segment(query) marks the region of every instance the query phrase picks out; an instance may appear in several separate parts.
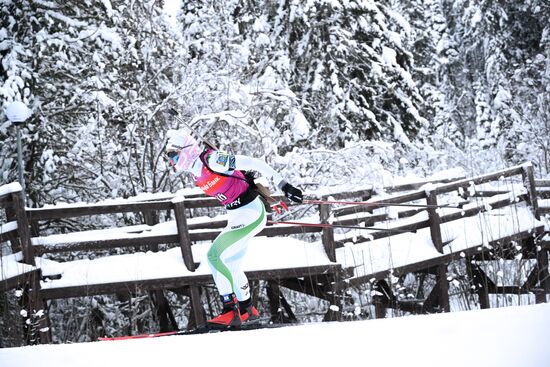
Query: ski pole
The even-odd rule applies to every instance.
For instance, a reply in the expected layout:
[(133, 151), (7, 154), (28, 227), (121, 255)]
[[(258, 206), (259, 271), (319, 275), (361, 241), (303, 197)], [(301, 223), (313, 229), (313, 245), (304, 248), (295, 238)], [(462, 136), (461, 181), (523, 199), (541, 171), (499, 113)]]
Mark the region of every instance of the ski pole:
[(282, 224), (298, 226), (310, 227), (333, 228), (337, 228), (356, 229), (361, 230), (382, 231), (400, 233), (405, 233), (409, 232), (416, 233), (416, 230), (404, 230), (387, 228), (367, 227), (358, 226), (342, 225), (326, 223), (309, 223), (289, 221), (268, 221), (268, 224), (273, 225)]
[(377, 207), (388, 207), (392, 206), (401, 207), (409, 207), (432, 208), (456, 208), (456, 206), (446, 205), (440, 205), (418, 204), (405, 204), (401, 203), (379, 202), (362, 202), (340, 201), (318, 200), (310, 200), (304, 199), (302, 203), (307, 204), (333, 204), (356, 205), (363, 205)]
[(188, 129), (197, 137), (210, 147), (215, 150), (218, 150), (215, 144), (212, 143), (208, 140), (196, 130), (189, 124), (185, 121), (181, 117), (178, 111), (173, 108), (169, 108), (168, 111), (171, 115), (175, 117), (177, 121), (183, 124)]

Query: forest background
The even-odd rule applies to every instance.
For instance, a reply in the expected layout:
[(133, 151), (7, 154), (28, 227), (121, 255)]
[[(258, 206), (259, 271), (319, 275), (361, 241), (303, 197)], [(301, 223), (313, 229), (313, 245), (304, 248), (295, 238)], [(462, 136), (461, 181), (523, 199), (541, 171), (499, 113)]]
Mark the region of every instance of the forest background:
[[(425, 177), (444, 169), (460, 167), (467, 176), (531, 160), (538, 178), (550, 176), (550, 4), (544, 0), (508, 1), (484, 0), (369, 0), (359, 1), (315, 0), (183, 1), (176, 6), (177, 12), (166, 13), (164, 1), (74, 0), (0, 0), (0, 98), (3, 107), (16, 100), (24, 101), (34, 113), (22, 127), (27, 206), (37, 207), (62, 202), (90, 202), (154, 192), (175, 191), (191, 184), (187, 177), (172, 178), (161, 158), (167, 130), (181, 127), (167, 111), (172, 107), (224, 150), (262, 157), (294, 184), (310, 192), (318, 187), (372, 184), (376, 187), (390, 186), (395, 177), (414, 176)], [(16, 130), (0, 110), (0, 184), (17, 181)], [(108, 305), (129, 300), (113, 300), (102, 297), (87, 301), (85, 324), (105, 327)], [(75, 312), (57, 341), (86, 335), (79, 313)], [(13, 311), (11, 296), (2, 296), (3, 323)], [(72, 222), (55, 223), (56, 230), (70, 229)], [(118, 220), (129, 222), (139, 220), (126, 215)], [(75, 310), (81, 309), (79, 303), (70, 303)], [(65, 306), (53, 304), (52, 312)], [(109, 224), (90, 223), (90, 227)]]

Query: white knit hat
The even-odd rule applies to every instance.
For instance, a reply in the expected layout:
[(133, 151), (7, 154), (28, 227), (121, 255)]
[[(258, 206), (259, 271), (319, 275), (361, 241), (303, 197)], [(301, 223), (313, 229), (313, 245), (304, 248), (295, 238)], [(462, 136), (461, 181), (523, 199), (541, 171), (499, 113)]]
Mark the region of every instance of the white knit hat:
[(179, 152), (176, 158), (170, 160), (170, 163), (174, 169), (174, 173), (180, 173), (188, 169), (191, 165), (199, 156), (202, 151), (202, 149), (198, 141), (185, 129), (179, 130), (170, 130), (166, 133), (169, 139), (166, 148), (166, 153), (173, 152)]

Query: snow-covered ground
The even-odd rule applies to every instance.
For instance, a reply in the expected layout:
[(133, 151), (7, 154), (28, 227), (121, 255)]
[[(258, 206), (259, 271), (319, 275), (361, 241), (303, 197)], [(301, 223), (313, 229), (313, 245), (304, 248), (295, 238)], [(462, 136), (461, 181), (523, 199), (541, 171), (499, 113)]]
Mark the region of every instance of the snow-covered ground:
[(132, 367), (173, 366), (208, 366), (231, 365), (260, 366), (376, 366), (515, 367), (550, 367), (550, 304), (535, 305), (376, 320), (335, 323), (322, 323), (273, 329), (184, 336), (174, 336), (151, 339), (34, 346), (0, 349), (0, 367), (23, 367), (27, 366), (54, 367), (66, 366), (85, 367), (128, 366)]

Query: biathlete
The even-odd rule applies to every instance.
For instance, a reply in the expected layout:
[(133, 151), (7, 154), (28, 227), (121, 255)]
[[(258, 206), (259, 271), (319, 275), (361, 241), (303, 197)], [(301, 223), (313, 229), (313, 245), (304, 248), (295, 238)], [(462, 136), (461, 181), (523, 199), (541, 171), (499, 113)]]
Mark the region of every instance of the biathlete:
[(166, 148), (166, 158), (175, 175), (184, 172), (190, 172), (197, 186), (201, 188), (207, 195), (217, 198), (228, 210), (228, 224), (213, 242), (207, 254), (208, 262), (223, 305), (222, 314), (208, 321), (210, 325), (233, 327), (258, 318), (259, 313), (252, 303), (249, 283), (241, 265), (250, 239), (260, 232), (266, 225), (266, 214), (264, 205), (249, 182), (241, 171), (256, 171), (265, 177), (271, 178), (290, 200), (300, 203), (303, 199), (302, 191), (284, 181), (282, 176), (262, 160), (242, 155), (234, 155), (216, 150), (198, 141), (186, 130), (171, 131)]

